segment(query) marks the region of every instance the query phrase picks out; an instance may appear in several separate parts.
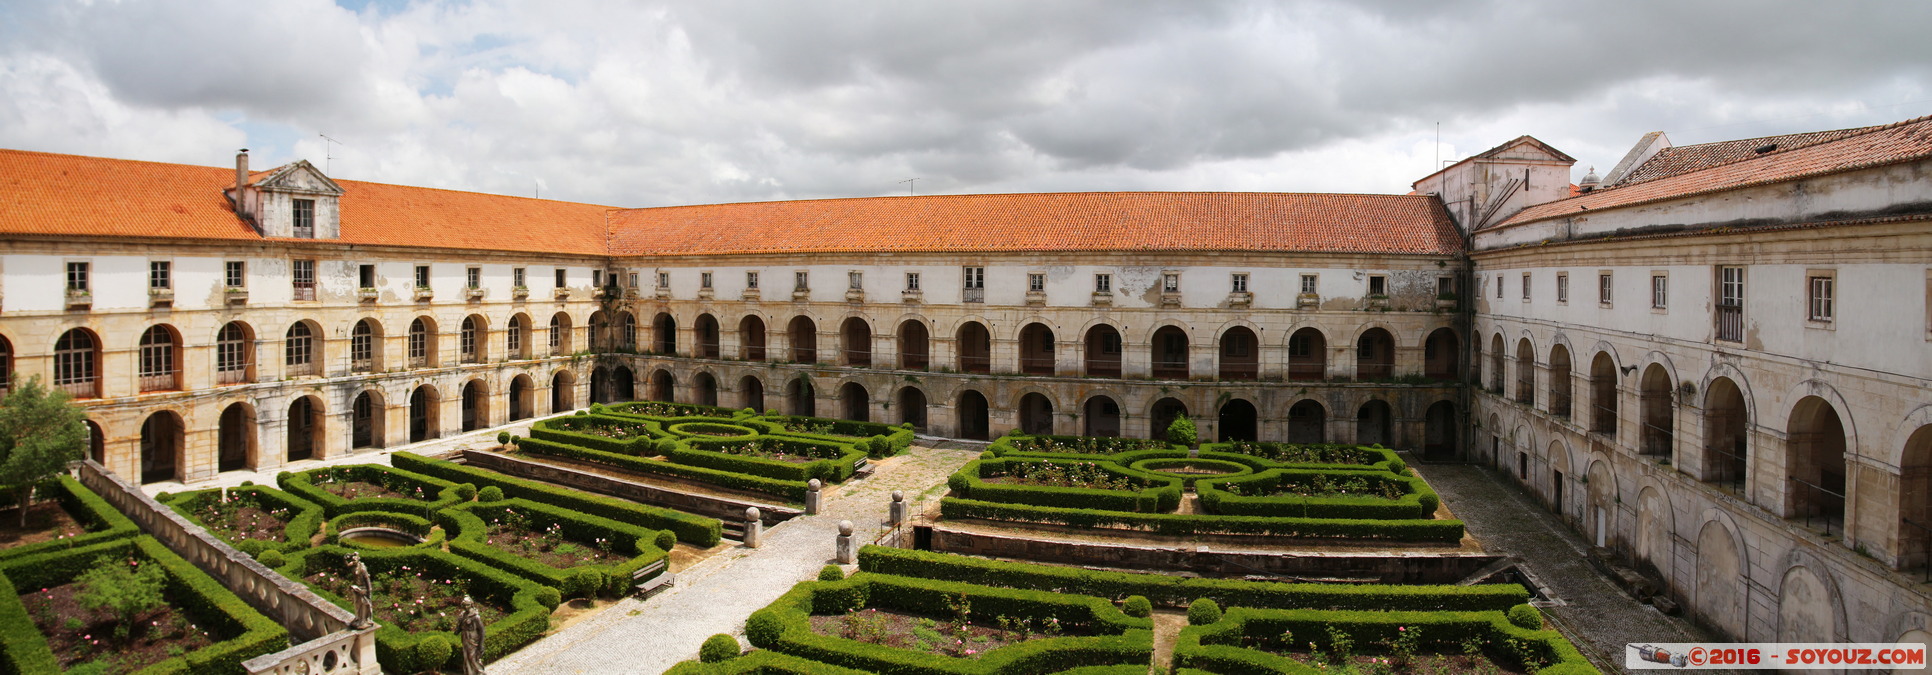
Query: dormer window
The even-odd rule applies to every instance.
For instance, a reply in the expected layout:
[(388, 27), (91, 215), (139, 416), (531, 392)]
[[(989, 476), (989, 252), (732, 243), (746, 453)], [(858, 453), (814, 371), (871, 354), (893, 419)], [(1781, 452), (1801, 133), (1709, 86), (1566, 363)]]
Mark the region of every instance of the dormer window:
[(298, 238), (314, 238), (315, 210), (315, 199), (293, 199), (293, 237)]

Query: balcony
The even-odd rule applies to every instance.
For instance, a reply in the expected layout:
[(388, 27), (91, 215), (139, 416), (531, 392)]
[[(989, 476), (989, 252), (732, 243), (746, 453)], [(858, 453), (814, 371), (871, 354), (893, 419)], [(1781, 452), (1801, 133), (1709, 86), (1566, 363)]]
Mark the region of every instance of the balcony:
[(70, 309), (85, 309), (91, 306), (91, 292), (84, 290), (68, 289), (66, 292), (66, 307)]
[(902, 302), (908, 304), (919, 304), (923, 302), (923, 292), (919, 290), (904, 290), (902, 293)]
[(174, 291), (170, 288), (150, 288), (148, 292), (151, 306), (158, 307), (166, 307), (172, 304), (174, 297)]
[(563, 302), (568, 300), (571, 293), (570, 289), (563, 287), (559, 287), (554, 290), (554, 299), (559, 302)]
[(757, 288), (748, 288), (742, 291), (741, 298), (743, 301), (756, 302), (761, 300), (761, 291)]
[(1181, 294), (1177, 291), (1164, 291), (1161, 295), (1160, 302), (1162, 307), (1177, 307), (1181, 306), (1182, 300)]
[(1251, 292), (1231, 292), (1228, 297), (1226, 302), (1228, 307), (1234, 308), (1249, 307), (1252, 303), (1253, 296)]
[(1023, 355), (1020, 360), (1021, 369), (1024, 374), (1053, 375), (1055, 371), (1055, 358), (1051, 355)]
[(527, 299), (530, 294), (529, 290), (527, 286), (515, 286), (512, 290), (512, 298), (519, 301)]
[(154, 374), (144, 374), (139, 376), (140, 392), (169, 391), (174, 391), (179, 389), (178, 373), (173, 372)]
[(1046, 300), (1046, 295), (1044, 291), (1036, 290), (1029, 290), (1026, 294), (1025, 299), (1025, 303), (1030, 306), (1041, 306), (1045, 304)]
[(476, 287), (467, 287), (465, 291), (466, 300), (470, 302), (479, 302), (485, 297), (486, 291), (484, 288)]
[(1092, 305), (1097, 306), (1110, 306), (1113, 304), (1114, 294), (1110, 292), (1094, 292), (1092, 295)]
[(427, 302), (433, 300), (433, 291), (431, 287), (425, 286), (416, 286), (413, 295), (415, 301), (420, 302)]
[(55, 387), (67, 393), (75, 399), (85, 399), (98, 398), (100, 388), (98, 379), (89, 379), (84, 381), (72, 382), (58, 382)]
[(797, 302), (806, 302), (810, 300), (810, 289), (796, 289), (792, 292), (791, 297), (792, 301)]
[(672, 297), (672, 290), (668, 287), (659, 287), (655, 289), (655, 297), (659, 300), (670, 300)]
[(380, 291), (375, 288), (359, 288), (357, 292), (358, 301), (364, 303), (374, 303), (380, 298)]
[(1296, 302), (1298, 308), (1305, 309), (1313, 309), (1318, 308), (1320, 301), (1319, 295), (1314, 293), (1302, 293), (1297, 295)]
[(1153, 362), (1151, 375), (1156, 379), (1186, 379), (1188, 375), (1188, 364), (1185, 359), (1173, 358), (1162, 358)]
[(247, 368), (235, 368), (237, 369), (218, 370), (216, 374), (216, 383), (222, 385), (227, 385), (247, 383), (249, 380)]
[(314, 301), (316, 298), (316, 288), (312, 285), (296, 285), (292, 287), (292, 300), (297, 301)]
[(715, 295), (714, 289), (710, 287), (703, 287), (698, 290), (697, 296), (699, 300), (712, 300)]
[(984, 303), (984, 288), (963, 288), (962, 302), (967, 303)]
[(865, 302), (865, 292), (861, 289), (850, 289), (845, 292), (845, 300), (849, 303), (860, 304)]
[(228, 287), (225, 291), (225, 296), (227, 304), (244, 304), (248, 301), (249, 295), (248, 289), (244, 287)]
[(1731, 342), (1743, 342), (1743, 326), (1742, 305), (1717, 305), (1716, 310), (1716, 339)]

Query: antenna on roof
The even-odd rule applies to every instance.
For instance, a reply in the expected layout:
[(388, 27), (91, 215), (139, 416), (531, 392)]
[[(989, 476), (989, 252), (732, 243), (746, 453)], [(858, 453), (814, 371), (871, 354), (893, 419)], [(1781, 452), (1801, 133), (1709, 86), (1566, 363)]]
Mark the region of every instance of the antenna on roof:
[(317, 135), (325, 140), (325, 174), (330, 173), (330, 166), (332, 162), (332, 146), (335, 144), (340, 144), (340, 142), (324, 134)]
[(914, 194), (914, 189), (917, 180), (920, 180), (920, 178), (915, 177), (899, 181), (897, 182), (908, 184), (908, 195), (911, 196)]
[(1435, 164), (1437, 168), (1436, 170), (1440, 170), (1441, 166), (1440, 149), (1440, 134), (1441, 126), (1439, 120), (1436, 124), (1436, 134), (1434, 150), (1435, 150)]

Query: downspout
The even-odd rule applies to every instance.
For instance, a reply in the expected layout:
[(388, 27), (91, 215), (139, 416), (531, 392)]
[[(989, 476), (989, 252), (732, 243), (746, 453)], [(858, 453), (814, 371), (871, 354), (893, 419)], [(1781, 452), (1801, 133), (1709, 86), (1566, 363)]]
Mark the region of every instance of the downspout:
[[(1457, 257), (1457, 302), (1456, 316), (1453, 322), (1455, 329), (1463, 337), (1460, 346), (1457, 392), (1458, 410), (1463, 419), (1459, 425), (1460, 435), (1458, 446), (1465, 462), (1473, 458), (1476, 447), (1475, 423), (1478, 418), (1472, 408), (1473, 396), (1471, 390), (1470, 373), (1474, 365), (1474, 348), (1479, 338), (1474, 332), (1475, 310), (1481, 291), (1476, 285), (1475, 271), (1471, 253), (1473, 249), (1473, 232), (1458, 222), (1457, 228), (1462, 237), (1463, 248)], [(1473, 214), (1474, 200), (1471, 194), (1471, 204)]]

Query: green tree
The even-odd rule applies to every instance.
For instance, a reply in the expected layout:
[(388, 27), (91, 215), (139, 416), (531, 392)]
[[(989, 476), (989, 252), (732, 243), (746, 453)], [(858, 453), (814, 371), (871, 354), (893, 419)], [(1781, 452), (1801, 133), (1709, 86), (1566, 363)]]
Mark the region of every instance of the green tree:
[(35, 375), (0, 400), (0, 485), (15, 485), (21, 527), (26, 527), (28, 508), (32, 501), (35, 484), (60, 471), (70, 462), (83, 458), (87, 441), (84, 411), (71, 403), (70, 396), (63, 391), (47, 390)]
[(143, 564), (135, 560), (128, 560), (127, 564), (111, 563), (97, 566), (81, 574), (75, 581), (82, 587), (76, 599), (88, 609), (108, 609), (119, 621), (114, 631), (117, 638), (125, 642), (130, 636), (133, 625), (140, 615), (160, 605), (163, 601), (163, 590), (166, 580), (160, 565), (152, 563)]
[(1189, 447), (1193, 446), (1199, 438), (1196, 426), (1186, 415), (1182, 414), (1176, 417), (1166, 430), (1167, 440), (1171, 443)]

